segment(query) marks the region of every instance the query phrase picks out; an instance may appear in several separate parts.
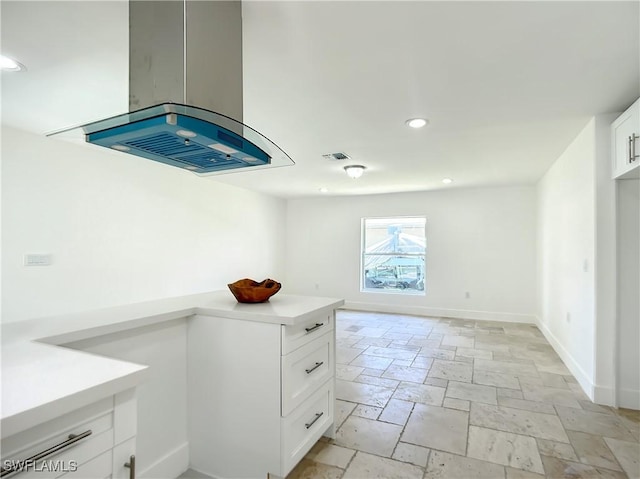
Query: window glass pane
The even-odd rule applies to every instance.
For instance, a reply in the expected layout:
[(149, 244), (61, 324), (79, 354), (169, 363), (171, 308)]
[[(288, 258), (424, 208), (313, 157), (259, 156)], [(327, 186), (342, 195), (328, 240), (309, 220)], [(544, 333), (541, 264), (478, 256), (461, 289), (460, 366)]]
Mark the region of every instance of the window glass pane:
[(424, 291), (426, 242), (425, 233), (426, 218), (422, 217), (398, 217), (394, 218), (367, 218), (363, 220), (362, 285), (363, 291), (389, 291), (411, 293), (415, 294)]

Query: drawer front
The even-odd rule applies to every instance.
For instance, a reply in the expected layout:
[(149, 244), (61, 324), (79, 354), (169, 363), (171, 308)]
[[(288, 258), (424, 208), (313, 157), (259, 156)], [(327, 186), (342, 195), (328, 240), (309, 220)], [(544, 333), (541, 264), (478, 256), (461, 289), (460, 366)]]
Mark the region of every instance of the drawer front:
[(330, 378), (334, 376), (334, 359), (333, 334), (330, 332), (317, 338), (287, 355), (282, 357), (281, 362), (282, 409), (281, 416), (286, 416), (297, 407), (316, 390)]
[(334, 313), (331, 311), (327, 313), (315, 316), (294, 326), (281, 326), (282, 330), (282, 355), (286, 355), (293, 351), (310, 342), (334, 328)]
[(25, 463), (22, 472), (13, 474), (7, 477), (18, 476), (22, 479), (34, 478), (45, 479), (53, 478), (73, 472), (76, 468), (80, 470), (95, 457), (110, 450), (114, 443), (113, 397), (112, 397), (42, 424), (2, 440), (2, 465), (10, 467), (68, 440), (70, 434), (79, 435), (90, 430), (91, 434), (47, 456), (39, 461)]
[(326, 384), (288, 416), (282, 419), (282, 476), (286, 476), (305, 455), (333, 422), (334, 410), (334, 398), (333, 379), (330, 379)]

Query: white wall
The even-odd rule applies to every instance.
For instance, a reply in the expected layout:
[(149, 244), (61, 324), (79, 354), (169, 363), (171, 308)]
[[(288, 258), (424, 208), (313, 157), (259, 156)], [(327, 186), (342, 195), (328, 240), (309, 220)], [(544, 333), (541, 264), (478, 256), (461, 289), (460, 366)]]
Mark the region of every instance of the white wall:
[(618, 223), (618, 301), (618, 371), (617, 398), (619, 406), (634, 409), (640, 409), (640, 252), (640, 180), (636, 179), (618, 181), (618, 213), (617, 217)]
[[(454, 189), (431, 192), (289, 200), (287, 210), (287, 260), (285, 282), (288, 292), (343, 297), (349, 307), (376, 310), (459, 317), (533, 322), (535, 310), (536, 241), (535, 230), (535, 187), (511, 187), (510, 188)], [(360, 293), (360, 273), (361, 217), (426, 215), (427, 252), (426, 257), (426, 296), (413, 296), (379, 292)], [(470, 291), (470, 299), (465, 299), (465, 291)]]
[[(247, 276), (257, 279), (284, 277), (285, 201), (199, 177), (178, 169), (131, 156), (69, 143), (14, 129), (2, 127), (2, 321), (11, 321), (225, 288), (228, 283)], [(52, 266), (24, 267), (24, 253), (49, 253), (53, 259)]]
[(539, 269), (540, 292), (539, 315), (540, 327), (569, 368), (585, 390), (592, 390), (594, 371), (595, 278), (594, 271), (595, 245), (595, 190), (594, 175), (595, 153), (595, 122), (593, 118), (552, 166), (538, 184), (538, 205)]

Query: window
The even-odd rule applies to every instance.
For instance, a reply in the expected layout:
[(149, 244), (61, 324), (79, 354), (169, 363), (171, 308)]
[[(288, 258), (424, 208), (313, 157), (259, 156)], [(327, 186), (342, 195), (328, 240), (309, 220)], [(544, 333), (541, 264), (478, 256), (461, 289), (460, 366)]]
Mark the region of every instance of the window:
[(425, 262), (426, 244), (425, 229), (426, 217), (396, 217), (394, 218), (363, 218), (362, 225), (361, 290), (367, 292), (399, 292), (407, 294), (424, 294), (425, 286)]

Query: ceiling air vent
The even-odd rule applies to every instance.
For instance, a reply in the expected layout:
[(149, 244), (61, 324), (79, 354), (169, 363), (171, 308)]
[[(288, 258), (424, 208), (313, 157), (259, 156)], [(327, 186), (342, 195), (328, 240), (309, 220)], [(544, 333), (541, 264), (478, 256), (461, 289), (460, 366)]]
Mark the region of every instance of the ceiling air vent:
[(346, 154), (341, 152), (337, 152), (335, 153), (325, 154), (324, 153), (323, 158), (330, 160), (346, 160), (351, 158)]

